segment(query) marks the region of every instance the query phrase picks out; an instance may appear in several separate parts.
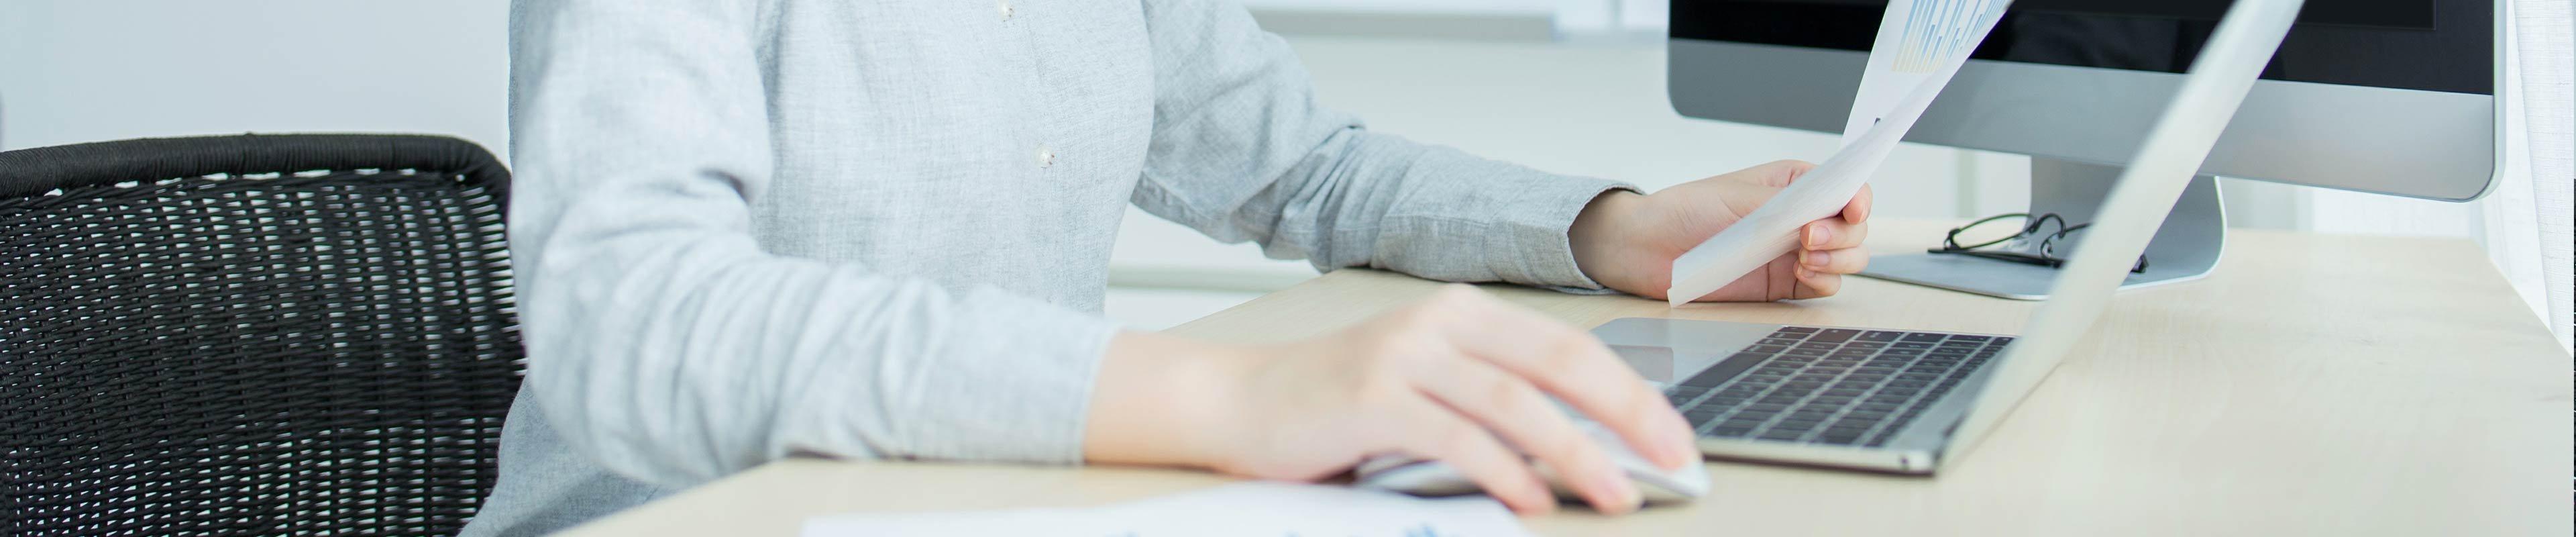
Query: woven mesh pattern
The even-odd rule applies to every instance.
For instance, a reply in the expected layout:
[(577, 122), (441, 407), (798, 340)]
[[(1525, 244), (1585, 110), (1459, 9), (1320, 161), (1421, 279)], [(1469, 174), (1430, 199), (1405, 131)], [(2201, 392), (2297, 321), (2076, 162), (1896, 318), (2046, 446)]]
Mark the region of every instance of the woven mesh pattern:
[(200, 177), (67, 186), (34, 196), (0, 197), (0, 457), (0, 535), (453, 535), (493, 483), (499, 429), (523, 368), (501, 220), (506, 177), (476, 177), (436, 170), (362, 170)]

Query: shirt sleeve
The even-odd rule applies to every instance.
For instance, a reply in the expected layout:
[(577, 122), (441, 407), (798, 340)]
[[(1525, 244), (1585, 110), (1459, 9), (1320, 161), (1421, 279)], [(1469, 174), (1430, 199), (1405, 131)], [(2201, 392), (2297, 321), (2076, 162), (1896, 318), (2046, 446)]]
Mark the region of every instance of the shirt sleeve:
[(614, 471), (657, 484), (684, 487), (792, 454), (861, 458), (983, 459), (1055, 463), (1077, 462), (1090, 387), (1114, 323), (993, 288), (954, 289), (856, 266), (767, 254), (751, 235), (749, 204), (771, 184), (773, 159), (762, 73), (755, 50), (764, 11), (754, 0), (522, 0), (513, 6), (511, 120), (516, 170), (509, 224), (529, 367), (527, 389), (568, 446)]
[(1144, 0), (1153, 55), (1157, 97), (1148, 163), (1132, 201), (1143, 209), (1226, 242), (1258, 241), (1270, 258), (1308, 258), (1319, 270), (1366, 266), (1450, 281), (1494, 281), (1595, 290), (1601, 287), (1577, 269), (1566, 233), (1580, 209), (1603, 192), (1634, 187), (1603, 180), (1555, 175), (1365, 130), (1356, 118), (1317, 106), (1308, 76), (1282, 39), (1259, 28), (1243, 7), (1225, 0)]

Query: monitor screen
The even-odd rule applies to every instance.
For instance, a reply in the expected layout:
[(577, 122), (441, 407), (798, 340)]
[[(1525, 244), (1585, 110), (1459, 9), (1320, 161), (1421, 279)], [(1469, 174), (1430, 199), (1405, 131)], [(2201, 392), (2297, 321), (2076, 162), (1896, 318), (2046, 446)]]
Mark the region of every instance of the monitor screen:
[[(2494, 74), (2492, 1), (2488, 0), (2310, 0), (2264, 75), (2264, 79), (2491, 95)], [(1977, 59), (2182, 73), (2213, 30), (2231, 0), (2016, 0), (2011, 10), (1972, 57)], [(1869, 50), (1888, 0), (1671, 0), (1671, 37), (1860, 51)], [(1919, 11), (1972, 0), (1893, 0), (1913, 3)]]

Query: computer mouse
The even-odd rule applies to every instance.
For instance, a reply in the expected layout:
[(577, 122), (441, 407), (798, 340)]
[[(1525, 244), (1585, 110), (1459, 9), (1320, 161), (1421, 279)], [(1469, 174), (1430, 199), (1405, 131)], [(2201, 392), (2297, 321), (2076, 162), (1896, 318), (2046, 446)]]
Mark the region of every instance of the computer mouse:
[[(1678, 470), (1663, 470), (1639, 455), (1611, 431), (1591, 421), (1577, 419), (1577, 425), (1602, 446), (1615, 466), (1623, 469), (1648, 505), (1686, 502), (1707, 494), (1713, 486), (1705, 467), (1698, 464), (1686, 465)], [(1354, 486), (1421, 496), (1449, 496), (1478, 493), (1482, 488), (1446, 463), (1399, 455), (1385, 455), (1365, 460), (1355, 471)], [(1560, 499), (1572, 499), (1578, 496), (1551, 468), (1541, 465), (1537, 471)]]

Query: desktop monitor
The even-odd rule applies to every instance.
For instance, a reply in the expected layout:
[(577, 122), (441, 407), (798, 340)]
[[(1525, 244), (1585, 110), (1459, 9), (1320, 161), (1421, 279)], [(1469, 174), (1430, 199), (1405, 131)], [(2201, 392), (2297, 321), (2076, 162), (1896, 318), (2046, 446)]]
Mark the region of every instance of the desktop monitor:
[[(2500, 159), (2499, 0), (2335, 0), (2310, 3), (2158, 235), (2126, 287), (2190, 280), (2207, 274), (2223, 249), (2226, 226), (2214, 177), (2219, 176), (2461, 202), (2484, 195)], [(2032, 156), (2031, 215), (2056, 214), (2067, 223), (2084, 223), (2167, 102), (2230, 0), (2018, 0), (1905, 140)], [(1838, 133), (1845, 121), (1887, 0), (1672, 0), (1667, 90), (1675, 111), (1690, 117)], [(1878, 257), (1864, 275), (2011, 298), (2043, 299), (2054, 274), (2046, 259), (2061, 258), (2082, 239), (2079, 231), (2054, 242), (2050, 255), (2040, 255), (2038, 239), (2005, 244), (2022, 256), (1923, 254)], [(1912, 2), (1917, 12), (1993, 0), (1893, 0)], [(1899, 174), (1880, 173), (1880, 180), (1903, 180)]]

